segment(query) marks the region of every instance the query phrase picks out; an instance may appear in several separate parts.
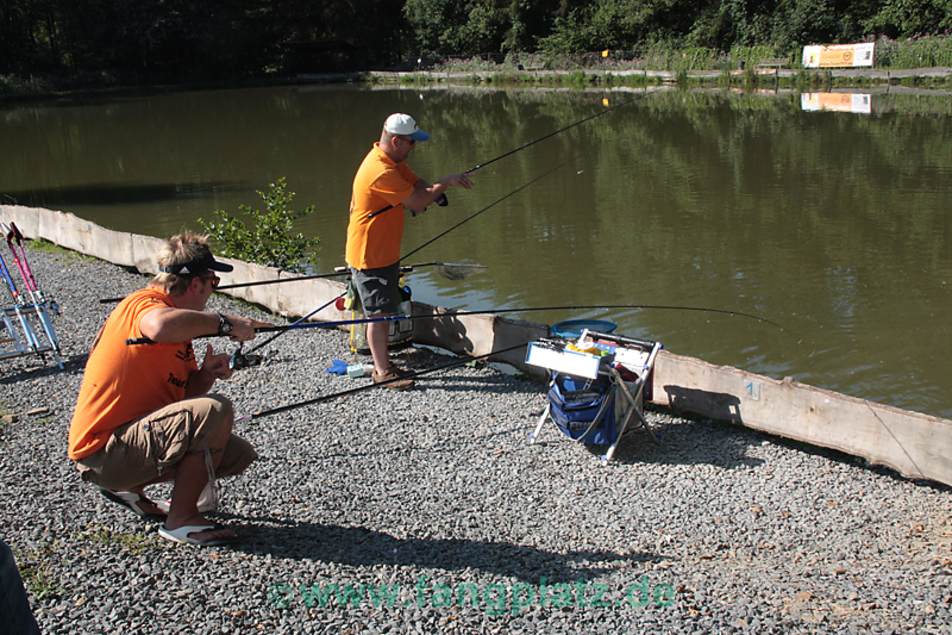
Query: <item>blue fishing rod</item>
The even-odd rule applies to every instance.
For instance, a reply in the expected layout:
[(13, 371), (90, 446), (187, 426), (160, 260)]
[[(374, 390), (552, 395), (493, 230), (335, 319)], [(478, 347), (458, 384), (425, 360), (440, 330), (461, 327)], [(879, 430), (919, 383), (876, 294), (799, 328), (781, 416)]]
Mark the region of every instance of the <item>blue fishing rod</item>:
[(19, 291), (1, 254), (0, 255), (0, 277), (2, 277), (14, 302), (13, 309), (19, 321), (27, 342), (34, 353), (39, 353), (40, 344), (27, 319), (25, 313), (28, 304)]
[(59, 308), (55, 301), (48, 300), (37, 282), (27, 257), (27, 253), (23, 245), (24, 236), (12, 220), (8, 225), (0, 222), (0, 228), (5, 234), (7, 243), (25, 286), (32, 300), (32, 306), (40, 322), (46, 336), (56, 356), (62, 355), (51, 318), (46, 309), (58, 314)]

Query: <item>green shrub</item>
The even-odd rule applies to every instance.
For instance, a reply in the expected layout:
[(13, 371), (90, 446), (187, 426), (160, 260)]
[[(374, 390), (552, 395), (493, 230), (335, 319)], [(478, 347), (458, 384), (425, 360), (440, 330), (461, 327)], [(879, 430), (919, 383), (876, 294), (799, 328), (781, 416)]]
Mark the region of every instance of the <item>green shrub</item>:
[(282, 177), (269, 184), (268, 191), (256, 191), (266, 205), (263, 211), (246, 205), (239, 205), (239, 213), (245, 220), (221, 210), (214, 211), (212, 220), (198, 219), (198, 223), (214, 242), (217, 253), (223, 256), (297, 272), (304, 271), (306, 262), (314, 263), (319, 239), (306, 237), (300, 232), (294, 233), (294, 225), (297, 220), (314, 212), (314, 206), (310, 205), (301, 211), (295, 211), (291, 206), (296, 194), (287, 190), (286, 178)]

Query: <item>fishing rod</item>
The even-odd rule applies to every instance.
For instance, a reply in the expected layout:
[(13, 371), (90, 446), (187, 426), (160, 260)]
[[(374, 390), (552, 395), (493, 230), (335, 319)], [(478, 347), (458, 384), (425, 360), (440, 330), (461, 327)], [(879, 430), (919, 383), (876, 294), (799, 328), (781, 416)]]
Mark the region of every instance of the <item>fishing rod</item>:
[[(255, 328), (256, 333), (276, 332), (280, 334), (286, 331), (316, 328), (334, 328), (338, 326), (407, 320), (450, 318), (454, 317), (508, 313), (571, 310), (619, 309), (632, 310), (675, 310), (712, 313), (749, 318), (785, 331), (785, 327), (776, 322), (762, 316), (735, 310), (683, 305), (623, 304), (601, 304), (597, 305), (561, 305), (530, 307), (508, 307), (496, 309), (451, 311), (414, 315), (393, 315), (326, 322), (303, 322), (297, 321), (288, 325)], [(126, 339), (126, 345), (153, 344), (152, 340), (144, 338)], [(196, 336), (197, 337), (219, 337), (218, 333)]]
[(531, 185), (561, 168), (565, 164), (561, 164), (537, 176), (515, 190), (501, 197), (447, 229), (415, 248), (400, 258), (405, 258), (411, 256), (462, 225), (483, 213), (500, 202), (527, 188)]
[(40, 288), (28, 260), (26, 251), (23, 245), (23, 235), (12, 220), (8, 225), (0, 222), (0, 228), (5, 234), (7, 244), (13, 255), (14, 262), (33, 301), (33, 307), (48, 340), (56, 353), (60, 354), (60, 348), (51, 319), (47, 312), (47, 308), (54, 313), (58, 313), (59, 307), (54, 301), (48, 301), (44, 293)]
[[(8, 226), (6, 223), (0, 223), (0, 229), (5, 235), (6, 241), (14, 257), (14, 261), (27, 288), (31, 294), (41, 294), (40, 290), (26, 256), (26, 252), (22, 245), (23, 235), (12, 221)], [(20, 251), (20, 255), (18, 256), (17, 250), (14, 246), (14, 240)]]
[[(472, 218), (488, 210), (504, 200), (514, 195), (545, 176), (556, 170), (561, 165), (533, 179), (527, 183), (495, 200), (457, 224), (407, 254), (400, 257), (401, 260), (413, 254)], [(232, 355), (233, 368), (260, 363), (260, 358), (248, 357), (252, 352), (262, 348), (284, 334), (288, 330), (281, 330), (263, 342), (253, 347), (246, 353), (242, 353), (242, 345), (240, 344)], [(345, 291), (328, 302), (295, 321), (289, 326), (295, 326), (306, 322), (306, 320), (346, 294)]]
[(528, 341), (522, 343), (476, 356), (458, 359), (451, 362), (408, 374), (406, 377), (397, 377), (377, 383), (371, 383), (345, 390), (266, 410), (259, 411), (248, 415), (237, 417), (234, 423), (243, 423), (249, 421), (299, 408), (324, 402), (337, 398), (385, 386), (393, 382), (408, 378), (414, 378), (465, 365), (471, 362), (523, 348), (527, 346)]
[(28, 322), (24, 310), (28, 304), (19, 291), (1, 254), (0, 257), (0, 277), (2, 277), (9, 292), (14, 301), (13, 309), (19, 321), (25, 337), (30, 347), (34, 353), (39, 353), (40, 344)]
[[(463, 173), (469, 175), (495, 162), (517, 153), (529, 147), (559, 134), (565, 131), (602, 116), (612, 111), (622, 107), (634, 101), (634, 97), (614, 106), (608, 106), (597, 112), (522, 145), (484, 162), (478, 163)], [(373, 212), (368, 215), (369, 220), (389, 210), (394, 208), (393, 204)], [(436, 201), (441, 206), (446, 206), (445, 193), (443, 196), (444, 202)]]
[[(426, 262), (401, 266), (401, 272), (410, 272), (416, 268), (435, 267), (440, 274), (450, 280), (461, 280), (478, 270), (486, 269), (485, 265), (470, 263), (448, 262)], [(289, 282), (338, 277), (343, 277), (351, 274), (345, 266), (335, 267), (333, 272), (297, 276), (223, 285), (216, 287), (215, 291), (222, 291), (231, 289)], [(101, 298), (98, 303), (105, 304), (120, 302), (124, 297)]]
[[(502, 159), (567, 130), (620, 108), (634, 101), (634, 98), (613, 106), (609, 106), (600, 111), (529, 142), (482, 163), (478, 163), (465, 174), (470, 174)], [(346, 272), (336, 272), (310, 275), (218, 286), (219, 290), (295, 281), (347, 275)], [(468, 218), (402, 257), (406, 258), (470, 219), (519, 191), (538, 179), (534, 179), (527, 184), (495, 201), (488, 206), (475, 213)], [(123, 298), (107, 298), (98, 300), (102, 304), (113, 303), (121, 300)], [(452, 266), (458, 263), (428, 263), (416, 265), (409, 265), (418, 267), (442, 264)], [(371, 218), (393, 207), (387, 207), (373, 212), (368, 216)], [(452, 279), (458, 279), (452, 276), (446, 276)]]

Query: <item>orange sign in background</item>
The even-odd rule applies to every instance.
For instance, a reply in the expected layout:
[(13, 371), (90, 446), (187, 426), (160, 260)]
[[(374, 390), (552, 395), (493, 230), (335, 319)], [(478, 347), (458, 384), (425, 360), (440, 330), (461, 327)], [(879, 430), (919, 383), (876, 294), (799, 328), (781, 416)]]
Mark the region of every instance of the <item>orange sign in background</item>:
[(871, 95), (860, 93), (802, 93), (801, 98), (801, 106), (803, 111), (823, 111), (850, 112), (860, 114), (871, 114)]

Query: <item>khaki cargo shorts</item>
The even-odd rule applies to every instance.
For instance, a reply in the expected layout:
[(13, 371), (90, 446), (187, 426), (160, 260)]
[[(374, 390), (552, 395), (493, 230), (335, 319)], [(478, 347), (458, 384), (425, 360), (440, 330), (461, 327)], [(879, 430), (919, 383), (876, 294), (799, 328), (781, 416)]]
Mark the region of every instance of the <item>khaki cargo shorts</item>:
[(158, 480), (172, 470), (188, 453), (210, 451), (214, 455), (223, 451), (222, 461), (214, 471), (217, 478), (241, 473), (258, 457), (249, 443), (234, 434), (230, 435), (224, 448), (208, 447), (207, 436), (222, 426), (233, 416), (232, 402), (221, 396), (214, 394), (173, 403), (116, 429), (105, 446), (95, 453), (76, 462), (82, 479), (111, 490), (124, 491)]

